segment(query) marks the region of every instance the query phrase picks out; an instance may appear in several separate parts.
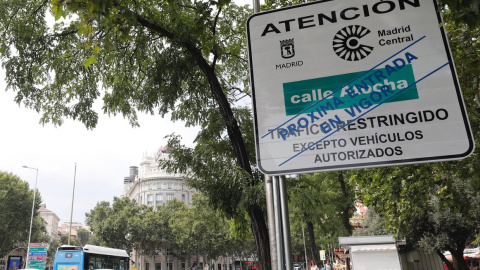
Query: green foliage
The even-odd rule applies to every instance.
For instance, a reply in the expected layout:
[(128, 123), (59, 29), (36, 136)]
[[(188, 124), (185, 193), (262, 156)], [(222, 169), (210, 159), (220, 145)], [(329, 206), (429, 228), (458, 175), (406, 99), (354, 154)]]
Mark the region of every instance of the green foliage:
[(386, 230), (385, 225), (385, 219), (381, 218), (375, 211), (373, 207), (370, 207), (366, 213), (366, 216), (364, 221), (360, 224), (362, 228), (356, 228), (353, 233), (354, 236), (366, 236), (383, 235), (387, 235), (390, 233)]
[(69, 245), (67, 244), (74, 246), (81, 246), (81, 244), (80, 239), (74, 237), (70, 237), (70, 243), (69, 240), (69, 236), (65, 234), (63, 235), (61, 235), (60, 240), (61, 245)]
[[(356, 179), (362, 191), (361, 197), (366, 205), (374, 206), (379, 215), (385, 219), (388, 230), (398, 236), (405, 236), (409, 245), (442, 251), (447, 250), (454, 254), (463, 254), (464, 246), (473, 240), (480, 226), (480, 207), (477, 206), (480, 196), (478, 183), (479, 177), (478, 173), (465, 177), (465, 165), (476, 160), (472, 158), (458, 162), (401, 166), (362, 171)], [(464, 269), (464, 265), (456, 265), (456, 269)]]
[(353, 213), (354, 191), (352, 186), (348, 184), (347, 177), (354, 171), (347, 171), (343, 172), (330, 172), (300, 175), (297, 179), (290, 179), (287, 183), (288, 188), (290, 219), (291, 224), (292, 246), (292, 250), (299, 254), (304, 254), (303, 239), (303, 232), (305, 235), (305, 240), (307, 248), (307, 256), (315, 261), (319, 261), (318, 252), (318, 247), (326, 247), (330, 245), (337, 246), (338, 236), (347, 236), (351, 235), (352, 227), (349, 222), (349, 219)]
[[(33, 197), (33, 190), (30, 190), (28, 183), (22, 180), (18, 177), (12, 174), (0, 171), (0, 234), (2, 237), (2, 241), (0, 241), (0, 257), (5, 257), (12, 249), (19, 247), (25, 247), (28, 240)], [(34, 215), (34, 219), (32, 227), (32, 242), (46, 240), (45, 229), (44, 223), (40, 216), (38, 211), (41, 201), (41, 197), (37, 191), (35, 202)]]
[(79, 239), (80, 243), (81, 246), (85, 246), (89, 241), (91, 234), (91, 232), (83, 228), (81, 228), (77, 230), (77, 238)]
[(105, 246), (125, 249), (134, 248), (142, 254), (149, 256), (155, 255), (158, 250), (168, 248), (176, 249), (175, 257), (186, 259), (190, 256), (196, 255), (212, 259), (233, 254), (252, 254), (252, 238), (242, 239), (237, 239), (230, 236), (230, 221), (223, 216), (220, 212), (209, 207), (207, 199), (201, 195), (196, 194), (194, 199), (192, 207), (188, 208), (184, 203), (174, 199), (165, 205), (158, 205), (154, 211), (151, 207), (137, 205), (135, 201), (125, 198), (115, 198), (112, 206), (107, 202), (101, 202), (87, 214), (87, 224), (91, 227), (95, 237)]
[(480, 1), (476, 0), (441, 0), (440, 2), (442, 5), (444, 11), (453, 12), (455, 21), (461, 22), (466, 24), (473, 28), (480, 26), (479, 11)]
[(49, 265), (53, 265), (54, 260), (57, 249), (61, 246), (61, 244), (60, 240), (52, 237), (48, 243), (49, 243), (49, 247), (47, 253), (47, 259), (46, 264)]
[[(196, 194), (191, 208), (184, 207), (181, 211), (176, 211), (172, 216), (169, 222), (172, 229), (172, 235), (171, 244), (185, 255), (190, 255), (203, 256), (205, 260), (216, 259), (221, 256), (244, 255), (244, 252), (251, 252), (248, 256), (253, 254), (251, 247), (245, 250), (240, 249), (242, 240), (233, 238), (230, 232), (230, 221), (224, 217), (222, 213), (210, 207), (207, 198), (200, 194)], [(251, 236), (249, 240), (245, 241), (252, 246)]]
[(139, 206), (136, 202), (125, 197), (123, 198), (119, 198), (115, 197), (112, 205), (108, 202), (103, 201), (98, 203), (89, 213), (86, 213), (86, 222), (90, 227), (92, 231), (97, 237), (101, 244), (113, 248), (124, 249), (130, 254), (134, 248), (142, 252), (140, 244), (143, 236), (139, 234), (147, 232), (141, 225), (143, 218), (152, 210), (145, 206)]

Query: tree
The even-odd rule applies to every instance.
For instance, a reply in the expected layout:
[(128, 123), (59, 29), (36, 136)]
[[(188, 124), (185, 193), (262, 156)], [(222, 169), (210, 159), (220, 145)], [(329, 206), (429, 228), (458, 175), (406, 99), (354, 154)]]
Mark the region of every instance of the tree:
[(319, 258), (318, 245), (325, 247), (332, 245), (336, 246), (338, 236), (348, 236), (352, 234), (352, 226), (349, 220), (353, 213), (354, 191), (352, 186), (344, 179), (344, 175), (350, 175), (354, 171), (348, 171), (344, 172), (331, 172), (299, 175), (298, 179), (293, 179), (288, 182), (289, 207), (291, 215), (292, 246), (297, 248), (293, 250), (303, 255), (302, 231), (305, 229), (305, 236), (308, 248), (308, 256), (316, 262), (320, 261)]
[(86, 213), (86, 224), (91, 227), (92, 232), (95, 234), (101, 244), (113, 248), (124, 249), (130, 254), (133, 249), (140, 249), (139, 240), (142, 236), (139, 235), (140, 229), (136, 220), (142, 218), (148, 208), (144, 206), (140, 206), (134, 201), (126, 197), (120, 198), (115, 197), (112, 205), (108, 202), (104, 201), (100, 202), (88, 213)]
[(208, 203), (208, 199), (202, 194), (195, 194), (191, 208), (182, 207), (180, 211), (176, 211), (172, 213), (169, 222), (172, 232), (171, 245), (184, 253), (188, 256), (195, 255), (204, 257), (207, 262), (211, 259), (214, 260), (221, 256), (228, 256), (241, 254), (246, 251), (251, 251), (251, 248), (243, 249), (240, 247), (249, 245), (242, 244), (242, 242), (251, 243), (248, 239), (234, 238), (230, 231), (231, 221), (228, 219), (218, 210), (213, 209)]
[[(385, 219), (386, 229), (398, 236), (406, 236), (407, 244), (435, 251), (449, 267), (449, 269), (469, 269), (463, 258), (463, 252), (467, 244), (474, 240), (480, 226), (480, 208), (477, 203), (480, 199), (479, 184), (479, 175), (474, 173), (471, 166), (475, 159), (471, 158), (462, 161), (443, 163), (402, 166), (370, 170), (366, 170), (356, 178), (362, 192), (361, 197), (366, 205), (373, 206), (379, 215)], [(453, 265), (448, 262), (441, 252), (446, 250), (450, 251), (454, 260)]]
[(356, 228), (353, 233), (354, 236), (366, 236), (381, 235), (385, 235), (389, 234), (385, 227), (385, 219), (381, 218), (377, 213), (376, 215), (374, 208), (372, 207), (367, 210), (365, 220), (361, 223), (361, 227), (360, 228)]
[(85, 246), (89, 241), (91, 234), (91, 232), (86, 229), (82, 228), (81, 228), (77, 230), (77, 238), (79, 239), (80, 243), (81, 246)]
[(69, 236), (70, 238), (70, 245), (75, 246), (81, 246), (81, 244), (80, 239), (73, 237), (70, 236), (66, 234), (62, 235), (61, 234), (60, 241), (61, 245), (68, 245), (69, 243)]
[[(218, 188), (228, 187), (231, 197), (211, 198), (214, 205), (233, 215), (241, 205), (248, 214), (260, 259), (265, 269), (270, 269), (268, 232), (262, 209), (263, 197), (256, 188), (264, 179), (253, 170), (254, 164), (253, 127), (249, 108), (236, 106), (238, 99), (248, 95), (248, 84), (245, 33), (245, 21), (250, 12), (248, 8), (235, 6), (229, 0), (213, 1), (184, 1), (81, 0), (27, 1), (7, 0), (0, 5), (2, 37), (0, 47), (8, 86), (17, 92), (16, 101), (42, 113), (41, 123), (51, 122), (60, 126), (64, 117), (80, 120), (89, 128), (95, 127), (98, 117), (92, 106), (96, 99), (103, 95), (103, 111), (109, 114), (122, 113), (134, 126), (138, 125), (136, 113), (139, 111), (163, 115), (172, 109), (172, 120), (184, 120), (189, 126), (197, 125), (203, 128), (197, 137), (193, 163), (186, 164), (180, 155), (172, 155), (180, 163), (196, 168), (208, 158), (215, 160), (215, 165), (228, 164), (229, 173), (206, 175), (197, 170), (191, 170), (205, 185), (211, 195)], [(47, 13), (50, 8), (58, 22), (54, 27), (47, 23)], [(250, 196), (261, 196), (249, 202)], [(213, 155), (200, 158), (206, 152)], [(100, 85), (106, 90), (100, 93)], [(211, 184), (214, 178), (218, 185)]]
[(49, 242), (49, 247), (48, 247), (46, 264), (49, 265), (53, 265), (54, 260), (57, 249), (61, 246), (61, 243), (59, 239), (55, 238), (52, 237)]
[[(28, 183), (20, 179), (19, 177), (12, 174), (0, 171), (0, 221), (0, 235), (2, 235), (0, 242), (0, 257), (7, 256), (12, 249), (19, 247), (26, 247), (28, 241), (33, 198), (33, 190), (30, 190)], [(41, 201), (41, 197), (37, 190), (34, 208), (34, 218), (32, 226), (32, 242), (45, 239), (45, 226), (40, 216), (38, 211)]]

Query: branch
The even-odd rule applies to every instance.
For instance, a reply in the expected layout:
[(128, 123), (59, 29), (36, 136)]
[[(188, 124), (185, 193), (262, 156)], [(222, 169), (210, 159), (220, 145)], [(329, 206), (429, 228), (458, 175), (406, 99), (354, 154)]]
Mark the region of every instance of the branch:
[(74, 34), (78, 32), (78, 29), (74, 29), (69, 31), (64, 31), (60, 33), (56, 34), (51, 35), (54, 37), (64, 37), (69, 35)]
[[(220, 13), (221, 13), (222, 8), (220, 7), (218, 10), (213, 23), (211, 31), (212, 31), (212, 36), (215, 37), (216, 31), (216, 27)], [(217, 49), (216, 51), (215, 46), (214, 44), (212, 52), (214, 56), (212, 63), (212, 67), (215, 68), (216, 62), (218, 58)], [(215, 42), (214, 43), (215, 45)]]
[(4, 39), (6, 34), (13, 19), (16, 15), (20, 9), (19, 7), (14, 13), (10, 16), (9, 21), (6, 27), (5, 28), (4, 33), (3, 31), (2, 38)]
[(44, 2), (31, 14), (34, 15), (44, 6), (48, 3), (48, 0), (44, 0)]
[(138, 14), (134, 13), (135, 16), (137, 21), (138, 22), (143, 26), (164, 36), (165, 36), (170, 39), (174, 39), (176, 37), (175, 35), (164, 28), (149, 21)]

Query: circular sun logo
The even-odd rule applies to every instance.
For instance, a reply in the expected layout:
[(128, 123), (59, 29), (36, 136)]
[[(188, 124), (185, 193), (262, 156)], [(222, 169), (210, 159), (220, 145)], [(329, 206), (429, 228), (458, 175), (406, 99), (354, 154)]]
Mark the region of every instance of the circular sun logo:
[(359, 40), (371, 32), (370, 30), (362, 26), (358, 25), (350, 25), (339, 30), (334, 37), (333, 42), (333, 49), (338, 56), (343, 59), (349, 61), (357, 61), (362, 59), (366, 57), (373, 51), (373, 46), (361, 45)]

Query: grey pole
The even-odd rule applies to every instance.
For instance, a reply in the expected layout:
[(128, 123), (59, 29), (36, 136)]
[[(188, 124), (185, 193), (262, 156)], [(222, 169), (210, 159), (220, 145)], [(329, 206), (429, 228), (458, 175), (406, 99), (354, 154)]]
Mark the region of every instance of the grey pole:
[(68, 245), (70, 245), (71, 234), (72, 224), (73, 211), (74, 199), (75, 190), (76, 174), (76, 169), (77, 165), (75, 162), (74, 179), (73, 187), (72, 198), (71, 210), (70, 225), (69, 230)]
[(273, 197), (272, 176), (265, 175), (266, 202), (267, 208), (267, 212), (268, 226), (270, 243), (271, 269), (275, 270), (278, 268), (277, 261), (277, 252), (275, 228), (275, 221), (274, 204)]
[(307, 261), (308, 263), (307, 256), (306, 246), (305, 239), (304, 228), (302, 224), (302, 230), (303, 242), (304, 246), (305, 258), (305, 268), (306, 270), (308, 266)]
[(254, 13), (256, 13), (260, 12), (260, 0), (253, 0), (253, 5)]
[(30, 225), (28, 241), (27, 246), (27, 255), (26, 259), (25, 268), (30, 268), (28, 267), (29, 261), (30, 245), (32, 229), (33, 219), (34, 213), (34, 209), (36, 197), (37, 188), (38, 172), (38, 168), (34, 168), (26, 166), (21, 166), (24, 168), (26, 168), (36, 170), (36, 176), (35, 181), (34, 194), (32, 204), (32, 208)]
[(282, 222), (280, 205), (279, 190), (279, 176), (273, 176), (273, 191), (275, 218), (275, 229), (276, 233), (277, 251), (277, 269), (279, 270), (283, 270), (285, 269), (283, 249), (282, 227), (281, 220)]
[(283, 238), (284, 254), (285, 258), (286, 270), (292, 270), (292, 263), (290, 235), (289, 217), (288, 206), (286, 191), (286, 177), (283, 175), (278, 177), (280, 197), (280, 206), (282, 212), (281, 214), (282, 220)]

